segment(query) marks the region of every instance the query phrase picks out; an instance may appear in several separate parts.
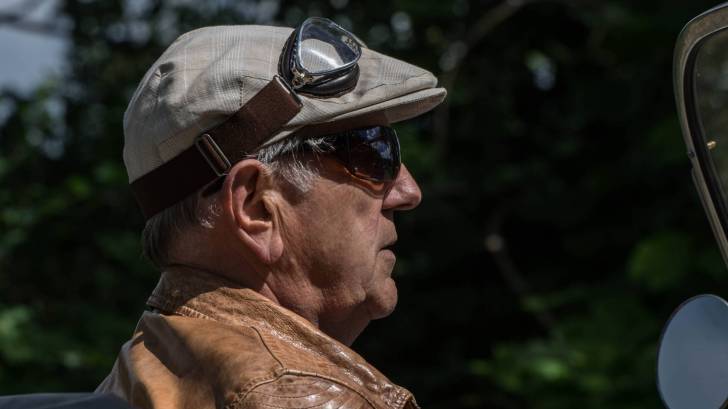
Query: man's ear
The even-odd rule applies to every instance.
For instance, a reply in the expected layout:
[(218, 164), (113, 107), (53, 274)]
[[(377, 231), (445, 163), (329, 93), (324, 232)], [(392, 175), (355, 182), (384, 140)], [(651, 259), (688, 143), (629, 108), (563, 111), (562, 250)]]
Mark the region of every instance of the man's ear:
[(250, 252), (261, 262), (265, 264), (272, 264), (281, 256), (283, 249), (283, 243), (278, 225), (274, 221), (272, 214), (274, 204), (273, 200), (276, 196), (272, 176), (262, 163), (253, 159), (247, 159), (237, 163), (229, 170), (222, 187), (223, 211), (224, 215), (235, 235)]

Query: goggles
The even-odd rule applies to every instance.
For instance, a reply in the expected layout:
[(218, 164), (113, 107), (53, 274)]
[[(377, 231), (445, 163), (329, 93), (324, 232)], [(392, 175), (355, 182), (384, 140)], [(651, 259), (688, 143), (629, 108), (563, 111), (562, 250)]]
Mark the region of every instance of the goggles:
[[(313, 17), (306, 20), (293, 32), (284, 45), (278, 63), (279, 73), (243, 106), (223, 123), (201, 134), (189, 148), (132, 183), (131, 187), (147, 219), (178, 202), (208, 184), (225, 175), (233, 164), (246, 158), (299, 113), (304, 105), (298, 95), (322, 98), (334, 97), (348, 93), (355, 87), (359, 77), (358, 62), (362, 53), (362, 44), (354, 35), (328, 19)], [(399, 168), (399, 146), (393, 130), (371, 128), (367, 131), (353, 131), (347, 138), (331, 140), (337, 157), (354, 176), (376, 183), (382, 183), (395, 179)]]
[(323, 137), (328, 146), (324, 148), (324, 152), (331, 153), (334, 158), (345, 167), (352, 176), (372, 183), (376, 185), (382, 185), (393, 182), (399, 173), (401, 162), (399, 141), (395, 130), (389, 127), (381, 126), (351, 130)]
[(361, 55), (361, 43), (355, 36), (329, 19), (317, 17), (312, 17), (304, 21), (292, 34), (287, 41), (279, 61), (279, 72), (297, 93), (320, 97), (329, 97), (343, 94), (353, 89), (358, 79), (359, 72), (357, 63)]

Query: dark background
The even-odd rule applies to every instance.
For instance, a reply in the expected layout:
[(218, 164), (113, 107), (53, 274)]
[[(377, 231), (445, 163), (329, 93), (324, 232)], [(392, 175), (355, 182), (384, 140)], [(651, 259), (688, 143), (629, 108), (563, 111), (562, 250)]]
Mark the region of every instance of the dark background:
[(386, 2), (322, 1), (79, 1), (60, 1), (56, 18), (35, 26), (24, 21), (25, 9), (0, 14), (0, 25), (50, 36), (69, 36), (68, 69), (24, 95), (6, 88), (0, 95), (7, 112), (0, 124), (0, 394), (92, 390), (110, 370), (120, 345), (129, 337), (159, 274), (140, 256), (139, 235), (144, 222), (129, 191), (121, 156), (123, 140), (121, 121), (126, 104), (146, 69), (176, 36), (195, 27), (216, 24), (270, 23), (293, 26), (312, 14), (330, 17), (356, 33), (372, 48), (431, 69), (450, 92), (447, 101), (432, 114), (398, 125), (407, 164), (420, 183), (425, 198), (418, 210), (399, 215), (398, 282), (401, 302), (392, 317), (372, 323), (353, 347), (396, 382), (411, 389), (425, 408), (661, 408), (655, 385), (656, 346), (662, 324), (682, 300), (701, 291), (728, 295), (726, 271), (693, 188), (676, 115), (672, 90), (672, 47), (682, 26), (692, 17), (717, 3), (705, 1), (554, 1), (398, 0)]

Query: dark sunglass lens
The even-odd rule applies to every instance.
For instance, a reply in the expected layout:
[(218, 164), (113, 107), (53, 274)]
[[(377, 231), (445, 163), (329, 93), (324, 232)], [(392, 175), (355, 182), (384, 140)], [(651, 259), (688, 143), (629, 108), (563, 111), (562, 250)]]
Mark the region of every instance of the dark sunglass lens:
[(390, 182), (396, 178), (399, 167), (399, 153), (396, 138), (392, 131), (380, 127), (352, 132), (349, 149), (350, 158), (349, 156), (350, 169), (355, 175), (372, 181), (381, 182)]

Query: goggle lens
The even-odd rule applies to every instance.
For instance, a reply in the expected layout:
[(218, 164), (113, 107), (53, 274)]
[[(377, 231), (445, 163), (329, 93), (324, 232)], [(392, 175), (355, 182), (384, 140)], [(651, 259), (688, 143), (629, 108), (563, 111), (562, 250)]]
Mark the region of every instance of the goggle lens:
[(302, 25), (300, 29), (298, 45), (296, 53), (300, 67), (311, 75), (322, 75), (349, 67), (356, 63), (361, 53), (358, 43), (348, 32), (328, 19), (318, 18), (309, 18)]

